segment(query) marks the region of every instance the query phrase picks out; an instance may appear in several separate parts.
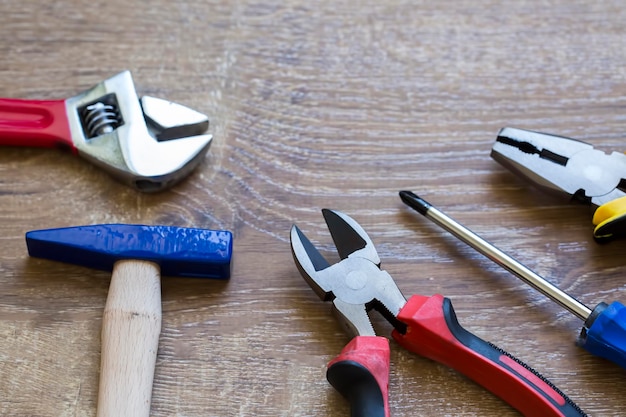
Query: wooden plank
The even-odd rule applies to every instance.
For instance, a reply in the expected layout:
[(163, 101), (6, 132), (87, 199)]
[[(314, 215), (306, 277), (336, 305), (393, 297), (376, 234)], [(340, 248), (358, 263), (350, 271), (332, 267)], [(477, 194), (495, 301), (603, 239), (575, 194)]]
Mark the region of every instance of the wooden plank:
[[(623, 150), (626, 52), (626, 13), (621, 2), (560, 1), (503, 3), (491, 0), (351, 2), (170, 1), (85, 3), (6, 0), (0, 14), (0, 96), (33, 99), (67, 98), (126, 68), (132, 71), (138, 92), (182, 103), (209, 115), (214, 142), (204, 163), (184, 182), (163, 194), (138, 194), (80, 158), (55, 150), (2, 147), (0, 162), (0, 416), (95, 416), (98, 387), (101, 320), (111, 275), (84, 268), (28, 258), (23, 233), (33, 229), (111, 222), (162, 224), (232, 230), (235, 237), (233, 277), (229, 282), (163, 278), (163, 328), (158, 355), (151, 416), (318, 416), (350, 414), (346, 402), (325, 382), (325, 365), (349, 341), (328, 310), (302, 280), (290, 255), (288, 229), (296, 222), (333, 262), (337, 260), (319, 209), (326, 207), (342, 210), (362, 224), (377, 246), (384, 266), (406, 295), (442, 293), (450, 298), (465, 328), (513, 353), (544, 374), (592, 416), (624, 415), (625, 371), (574, 346), (581, 322), (401, 204), (396, 192), (411, 189), (590, 306), (604, 300), (625, 300), (623, 242), (600, 246), (593, 242), (588, 208), (564, 204), (527, 186), (488, 157), (499, 128), (511, 125), (583, 139), (606, 151)], [(501, 401), (455, 372), (409, 353), (392, 343), (390, 398), (392, 415), (513, 416), (518, 414)], [(375, 316), (376, 326), (385, 334), (391, 327)]]

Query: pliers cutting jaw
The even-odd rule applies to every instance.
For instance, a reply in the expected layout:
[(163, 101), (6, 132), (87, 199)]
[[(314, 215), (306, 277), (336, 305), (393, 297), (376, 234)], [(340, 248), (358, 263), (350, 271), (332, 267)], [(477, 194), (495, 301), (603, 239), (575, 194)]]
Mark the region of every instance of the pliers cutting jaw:
[(375, 332), (369, 318), (367, 312), (373, 309), (377, 310), (393, 324), (403, 331), (403, 325), (395, 319), (402, 307), (406, 304), (406, 300), (389, 274), (379, 268), (380, 259), (369, 236), (357, 222), (341, 212), (325, 209), (322, 212), (340, 257), (341, 261), (332, 265), (327, 261), (298, 227), (294, 225), (291, 230), (291, 247), (295, 262), (304, 279), (322, 300), (333, 302), (333, 311), (350, 336), (375, 336)]
[(596, 149), (590, 144), (569, 138), (513, 128), (504, 128), (499, 133), (491, 153), (492, 158), (521, 177), (543, 190), (563, 197), (568, 200), (577, 200), (591, 205), (595, 212), (593, 222), (595, 226), (594, 235), (595, 239), (604, 239), (626, 234), (626, 178), (626, 155), (616, 152), (608, 154)]
[(327, 370), (327, 380), (351, 403), (352, 417), (389, 417), (388, 390), (390, 359), (389, 340), (383, 336), (377, 336), (367, 314), (370, 309), (377, 309), (394, 327), (392, 335), (396, 342), (408, 350), (458, 370), (495, 394), (526, 415), (537, 415), (555, 417), (583, 417), (584, 413), (542, 376), (506, 352), (472, 334), (460, 326), (450, 300), (440, 295), (428, 296), (414, 295), (407, 300), (396, 286), (391, 276), (380, 268), (380, 259), (369, 237), (358, 223), (341, 212), (324, 209), (323, 214), (341, 259), (338, 263), (331, 265), (295, 224), (291, 230), (291, 247), (294, 260), (302, 276), (322, 300), (333, 302), (333, 309), (339, 320), (353, 338), (329, 364)]

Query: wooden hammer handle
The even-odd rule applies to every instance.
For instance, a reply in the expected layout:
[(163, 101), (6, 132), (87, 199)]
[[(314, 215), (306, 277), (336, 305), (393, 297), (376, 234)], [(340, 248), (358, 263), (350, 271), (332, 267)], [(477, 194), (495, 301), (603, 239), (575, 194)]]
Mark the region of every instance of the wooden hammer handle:
[(160, 267), (152, 262), (133, 260), (121, 260), (114, 265), (109, 292), (103, 316), (100, 381), (97, 408), (97, 417), (149, 417), (153, 380), (162, 318), (161, 300)]

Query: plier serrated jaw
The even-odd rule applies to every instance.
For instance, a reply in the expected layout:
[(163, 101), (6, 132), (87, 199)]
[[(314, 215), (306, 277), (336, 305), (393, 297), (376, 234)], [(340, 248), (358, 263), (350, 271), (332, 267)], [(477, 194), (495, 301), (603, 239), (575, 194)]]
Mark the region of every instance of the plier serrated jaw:
[(597, 206), (626, 195), (619, 187), (626, 176), (626, 155), (615, 152), (608, 154), (596, 149), (590, 144), (570, 138), (515, 128), (506, 127), (500, 131), (491, 152), (492, 158), (504, 166), (541, 189), (550, 193), (562, 196), (570, 200), (575, 199)]
[(564, 197), (568, 200), (576, 200), (591, 205), (594, 211), (593, 223), (595, 227), (593, 236), (598, 240), (605, 240), (626, 234), (626, 154), (615, 152), (608, 154), (584, 142), (560, 136), (507, 127), (500, 131), (491, 152), (492, 158), (516, 174), (544, 191)]
[(350, 336), (376, 336), (367, 312), (372, 309), (376, 309), (394, 324), (395, 318), (401, 309), (406, 304), (406, 300), (390, 275), (379, 267), (380, 259), (369, 236), (358, 223), (348, 216), (338, 211), (324, 209), (323, 214), (341, 260), (332, 265), (327, 261), (298, 227), (292, 226), (290, 237), (293, 258), (301, 274), (322, 301), (333, 301), (333, 311)]

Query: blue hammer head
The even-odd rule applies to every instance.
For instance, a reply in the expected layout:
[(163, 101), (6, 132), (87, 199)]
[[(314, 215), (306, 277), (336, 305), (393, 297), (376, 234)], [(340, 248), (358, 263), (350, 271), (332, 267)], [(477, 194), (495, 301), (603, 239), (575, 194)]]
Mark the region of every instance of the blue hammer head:
[(180, 227), (115, 224), (101, 224), (103, 225), (81, 226), (31, 231), (26, 234), (27, 247), (31, 256), (80, 265), (102, 270), (112, 271), (114, 263), (120, 260), (141, 260), (154, 262), (160, 266), (162, 275), (206, 278), (229, 279), (231, 270), (232, 242), (232, 232)]

